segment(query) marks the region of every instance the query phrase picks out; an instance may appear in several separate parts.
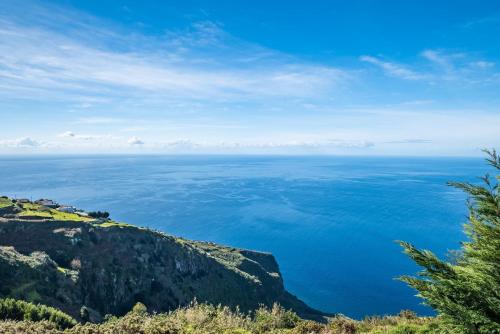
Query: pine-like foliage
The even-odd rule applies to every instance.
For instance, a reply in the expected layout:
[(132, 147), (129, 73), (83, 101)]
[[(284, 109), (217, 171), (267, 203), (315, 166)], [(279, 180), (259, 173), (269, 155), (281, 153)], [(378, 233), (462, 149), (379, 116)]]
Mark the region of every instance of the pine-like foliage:
[(450, 185), (459, 188), (469, 194), (470, 198), (468, 204), (469, 211), (468, 222), (465, 226), (465, 231), (469, 239), (462, 244), (462, 248), (452, 263), (441, 260), (430, 251), (417, 249), (409, 243), (401, 242), (405, 253), (423, 268), (418, 277), (403, 276), (401, 279), (417, 290), (426, 303), (438, 312), (449, 332), (454, 333), (491, 334), (500, 333), (500, 206), (499, 181), (500, 159), (495, 150), (490, 151), (484, 150), (488, 155), (487, 161), (494, 168), (497, 175), (493, 178), (488, 174), (482, 178), (482, 185), (476, 185), (468, 183), (450, 183)]
[[(62, 329), (74, 326), (76, 322), (73, 318), (57, 309), (40, 304), (35, 304), (20, 300), (11, 299), (10, 297), (5, 299), (0, 299), (0, 320), (18, 320), (35, 321), (46, 321), (52, 324), (57, 328)], [(0, 327), (0, 333), (3, 333), (1, 326)]]

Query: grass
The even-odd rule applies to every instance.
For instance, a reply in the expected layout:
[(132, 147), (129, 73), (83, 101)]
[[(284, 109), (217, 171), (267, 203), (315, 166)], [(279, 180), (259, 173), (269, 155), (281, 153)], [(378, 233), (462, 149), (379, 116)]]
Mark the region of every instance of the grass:
[(113, 227), (118, 227), (122, 228), (127, 227), (136, 227), (133, 225), (125, 223), (117, 222), (111, 220), (100, 224), (94, 224), (97, 226), (106, 228)]
[(13, 206), (14, 205), (12, 201), (10, 199), (2, 197), (0, 197), (0, 209), (5, 208), (11, 206)]
[(51, 216), (50, 212), (47, 212), (32, 210), (24, 210), (17, 215), (20, 217), (33, 217), (48, 218), (52, 218), (52, 214)]
[(69, 213), (61, 212), (57, 210), (53, 209), (46, 211), (41, 210), (41, 206), (37, 204), (29, 203), (23, 204), (23, 211), (17, 215), (20, 217), (25, 217), (30, 216), (44, 218), (51, 218), (55, 220), (65, 221), (69, 221), (90, 222), (96, 220), (89, 217), (84, 217), (74, 213)]
[[(55, 209), (42, 208), (42, 206), (38, 204), (32, 203), (24, 203), (22, 206), (22, 211), (17, 214), (19, 218), (28, 217), (36, 217), (42, 219), (51, 219), (59, 221), (64, 221), (85, 222), (92, 223), (96, 226), (105, 228), (116, 227), (122, 228), (131, 227), (136, 227), (130, 224), (108, 220), (100, 224), (96, 218), (82, 216), (75, 213), (68, 213), (59, 211)], [(6, 198), (0, 197), (0, 209), (4, 207), (12, 206), (14, 204), (11, 200)]]
[(195, 247), (203, 251), (227, 268), (246, 278), (251, 280), (257, 283), (261, 283), (258, 277), (252, 275), (247, 272), (238, 268), (245, 260), (245, 256), (242, 255), (238, 249), (231, 247), (223, 246), (212, 243), (190, 241), (189, 243)]
[(87, 222), (94, 221), (94, 219), (89, 217), (85, 217), (78, 215), (74, 213), (68, 213), (62, 212), (55, 210), (52, 209), (50, 212), (55, 220), (74, 221), (78, 221)]
[(237, 267), (243, 262), (244, 258), (237, 249), (223, 246), (211, 243), (198, 242), (194, 242), (195, 246), (216, 258), (221, 262), (228, 266)]
[[(19, 218), (28, 217), (36, 217), (42, 219), (51, 219), (59, 221), (66, 221), (85, 222), (92, 223), (96, 226), (105, 228), (114, 227), (124, 228), (129, 227), (136, 227), (130, 224), (108, 220), (100, 224), (96, 218), (82, 216), (75, 213), (68, 213), (59, 211), (55, 209), (42, 208), (42, 206), (38, 204), (32, 203), (24, 203), (22, 206), (22, 211), (17, 214)], [(10, 199), (6, 198), (0, 197), (0, 209), (6, 207), (14, 205), (14, 204)]]
[(41, 206), (37, 204), (29, 203), (26, 203), (22, 204), (23, 209), (28, 210), (39, 210)]

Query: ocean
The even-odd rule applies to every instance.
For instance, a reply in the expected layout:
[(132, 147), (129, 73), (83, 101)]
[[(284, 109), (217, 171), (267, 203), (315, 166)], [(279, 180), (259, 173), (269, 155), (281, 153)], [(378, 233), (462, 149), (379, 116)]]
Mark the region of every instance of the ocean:
[(109, 210), (113, 219), (160, 230), (174, 235), (273, 253), (278, 261), (287, 289), (313, 307), (358, 318), (374, 314), (394, 314), (403, 309), (412, 309), (423, 315), (432, 314), (432, 310), (422, 305), (412, 289), (396, 279), (399, 275), (416, 273), (419, 269), (403, 254), (396, 240), (405, 240), (443, 256), (451, 249), (457, 249), (465, 238), (461, 227), (466, 221), (466, 195), (446, 185), (449, 180), (477, 182), (477, 177), (483, 174), (486, 168), (481, 158), (342, 157), (250, 156), (112, 156), (0, 156), (0, 194), (22, 198), (49, 198), (87, 210)]

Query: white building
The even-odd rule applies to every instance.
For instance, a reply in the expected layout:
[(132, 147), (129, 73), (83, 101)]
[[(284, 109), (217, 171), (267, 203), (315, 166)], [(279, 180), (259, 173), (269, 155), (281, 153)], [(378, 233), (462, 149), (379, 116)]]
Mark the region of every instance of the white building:
[(66, 213), (74, 213), (78, 210), (75, 207), (71, 206), (61, 206), (57, 208), (58, 211)]
[(47, 199), (42, 199), (35, 201), (35, 205), (36, 204), (44, 206), (51, 208), (57, 208), (59, 206), (57, 202)]

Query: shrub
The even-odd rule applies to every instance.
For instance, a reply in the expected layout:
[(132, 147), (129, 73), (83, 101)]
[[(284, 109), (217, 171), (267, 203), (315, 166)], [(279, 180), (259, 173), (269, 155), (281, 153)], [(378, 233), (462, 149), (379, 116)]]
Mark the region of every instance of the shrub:
[(85, 322), (89, 321), (90, 317), (90, 312), (86, 306), (82, 306), (80, 309), (80, 318)]
[(0, 321), (0, 333), (3, 334), (63, 334), (54, 323), (44, 320), (39, 322), (25, 321), (20, 322), (18, 321), (7, 320), (5, 321)]
[(409, 310), (401, 310), (398, 315), (399, 317), (407, 319), (415, 319), (417, 318), (417, 314), (413, 311)]
[[(387, 334), (431, 334), (427, 326), (422, 326), (414, 324), (400, 324), (393, 328), (388, 331)], [(445, 333), (439, 332), (440, 334), (444, 334)]]
[(93, 211), (88, 213), (88, 216), (94, 218), (105, 218), (105, 219), (109, 218), (110, 215), (109, 212), (103, 211), (105, 212), (97, 211)]
[(330, 320), (329, 324), (329, 328), (331, 329), (334, 334), (353, 334), (357, 333), (357, 329), (356, 322), (351, 319), (345, 317), (340, 315), (341, 316), (337, 316)]
[(317, 334), (324, 333), (325, 331), (325, 326), (322, 324), (312, 321), (300, 321), (294, 328), (290, 330), (289, 334)]
[(136, 314), (142, 314), (144, 315), (148, 313), (147, 308), (143, 303), (138, 302), (138, 303), (135, 304), (131, 311), (132, 312)]
[[(470, 195), (468, 222), (465, 226), (465, 231), (470, 240), (463, 242), (461, 252), (456, 255), (453, 263), (443, 261), (431, 252), (426, 250), (419, 250), (409, 243), (401, 242), (406, 254), (424, 269), (417, 278), (407, 276), (400, 278), (417, 290), (426, 303), (437, 310), (444, 322), (451, 329), (461, 333), (484, 334), (500, 333), (500, 189), (499, 185), (500, 175), (492, 179), (488, 174), (482, 178), (483, 185), (476, 185), (468, 183), (449, 183)], [(489, 155), (488, 162), (498, 173), (500, 169), (500, 156), (494, 151), (484, 151)]]
[(265, 307), (261, 307), (255, 312), (254, 323), (254, 328), (257, 333), (266, 333), (272, 330), (277, 329), (289, 329), (293, 328), (298, 324), (301, 319), (293, 312), (285, 309), (278, 304), (274, 304), (270, 310)]
[(8, 298), (6, 299), (0, 299), (0, 319), (37, 321), (46, 320), (51, 323), (55, 324), (59, 328), (68, 328), (73, 326), (77, 323), (73, 318), (59, 310), (54, 308), (39, 304), (36, 305), (28, 302)]

